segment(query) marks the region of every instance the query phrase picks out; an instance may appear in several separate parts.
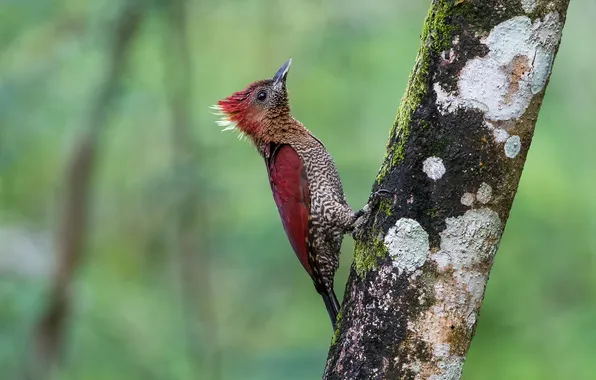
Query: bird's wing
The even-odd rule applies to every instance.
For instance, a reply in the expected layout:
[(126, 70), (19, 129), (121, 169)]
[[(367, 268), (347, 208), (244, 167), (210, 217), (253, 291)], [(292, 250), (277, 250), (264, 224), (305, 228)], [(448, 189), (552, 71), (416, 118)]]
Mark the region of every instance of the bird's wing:
[(270, 157), (266, 160), (272, 192), (285, 230), (291, 244), (299, 260), (308, 273), (312, 276), (312, 270), (309, 260), (310, 243), (309, 238), (310, 216), (310, 194), (308, 181), (302, 160), (294, 149), (289, 145), (272, 146)]

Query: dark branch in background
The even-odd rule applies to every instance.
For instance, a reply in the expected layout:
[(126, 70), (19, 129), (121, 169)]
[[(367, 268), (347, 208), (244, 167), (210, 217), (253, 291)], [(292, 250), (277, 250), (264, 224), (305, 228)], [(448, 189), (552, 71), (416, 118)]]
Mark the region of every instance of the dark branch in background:
[(531, 141), (538, 114), (559, 45), (569, 0), (434, 0), (423, 28), (419, 53), (391, 133), (386, 156), (373, 189), (390, 189), (396, 192), (395, 200), (384, 200), (365, 225), (362, 236), (356, 237), (355, 255), (336, 332), (330, 349), (323, 379), (459, 379), (474, 332), (490, 270), (510, 211)]
[(99, 134), (106, 123), (111, 103), (117, 92), (117, 87), (125, 66), (126, 56), (131, 42), (138, 28), (141, 18), (141, 11), (136, 1), (132, 1), (124, 7), (115, 25), (112, 46), (109, 55), (109, 70), (100, 90), (98, 98), (90, 114), (87, 129), (77, 142), (66, 173), (63, 202), (57, 238), (57, 269), (51, 281), (48, 304), (37, 325), (33, 337), (35, 350), (30, 363), (30, 375), (40, 379), (49, 379), (62, 354), (62, 342), (71, 305), (69, 292), (76, 268), (82, 258), (88, 213), (88, 202), (90, 195), (91, 181), (95, 165), (97, 144)]
[[(178, 262), (182, 292), (183, 315), (185, 327), (185, 340), (190, 363), (200, 363), (199, 374), (215, 380), (220, 379), (219, 356), (217, 345), (217, 328), (210, 282), (209, 210), (206, 199), (208, 189), (199, 176), (202, 160), (200, 142), (194, 137), (191, 127), (192, 118), (191, 103), (192, 99), (193, 67), (189, 51), (188, 26), (186, 18), (187, 0), (171, 0), (168, 6), (169, 35), (164, 46), (165, 77), (167, 94), (172, 118), (172, 141), (174, 149), (174, 160), (176, 180), (176, 210), (175, 235), (177, 252), (175, 258)], [(196, 356), (201, 352), (200, 343), (205, 351), (202, 360)], [(202, 327), (204, 338), (198, 332), (199, 322)]]

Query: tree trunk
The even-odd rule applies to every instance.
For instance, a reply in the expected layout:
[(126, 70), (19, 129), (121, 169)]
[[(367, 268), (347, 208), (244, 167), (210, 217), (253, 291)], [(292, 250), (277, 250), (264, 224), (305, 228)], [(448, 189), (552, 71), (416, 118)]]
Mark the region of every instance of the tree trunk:
[(395, 198), (383, 200), (357, 236), (354, 258), (338, 325), (329, 354), (323, 379), (459, 379), (476, 324), (490, 270), (509, 214), (532, 138), (537, 117), (560, 41), (569, 0), (434, 0), (423, 28), (419, 53), (390, 135), (386, 156), (373, 188), (395, 191)]

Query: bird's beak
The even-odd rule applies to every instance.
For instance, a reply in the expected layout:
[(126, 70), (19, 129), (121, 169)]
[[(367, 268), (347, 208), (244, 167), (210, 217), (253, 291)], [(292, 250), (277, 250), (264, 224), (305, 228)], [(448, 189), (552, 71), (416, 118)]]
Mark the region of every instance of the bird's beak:
[(277, 88), (278, 87), (284, 85), (286, 80), (287, 74), (290, 68), (293, 59), (289, 59), (288, 61), (284, 63), (281, 68), (277, 71), (273, 78), (273, 86)]

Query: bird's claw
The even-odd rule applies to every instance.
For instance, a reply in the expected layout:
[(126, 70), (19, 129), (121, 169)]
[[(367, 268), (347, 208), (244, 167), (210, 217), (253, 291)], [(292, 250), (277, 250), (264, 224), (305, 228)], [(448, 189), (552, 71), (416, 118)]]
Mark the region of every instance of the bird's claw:
[(379, 189), (372, 194), (371, 201), (375, 206), (380, 202), (381, 198), (386, 197), (393, 197), (394, 203), (395, 203), (397, 197), (397, 193), (392, 192), (386, 189)]
[(360, 239), (363, 235), (363, 227), (368, 219), (370, 215), (370, 211), (369, 210), (363, 211), (363, 210), (368, 208), (368, 203), (363, 209), (356, 213), (357, 214), (359, 213), (359, 215), (355, 215), (357, 217), (356, 218), (353, 224), (352, 235), (352, 237), (356, 240)]
[(397, 194), (385, 189), (379, 189), (372, 194), (369, 201), (361, 210), (357, 211), (354, 215), (354, 221), (353, 226), (352, 235), (355, 239), (359, 239), (363, 234), (363, 227), (366, 223), (372, 212), (378, 206), (380, 202), (382, 197), (393, 197), (395, 203), (396, 198)]

